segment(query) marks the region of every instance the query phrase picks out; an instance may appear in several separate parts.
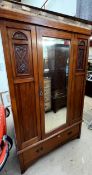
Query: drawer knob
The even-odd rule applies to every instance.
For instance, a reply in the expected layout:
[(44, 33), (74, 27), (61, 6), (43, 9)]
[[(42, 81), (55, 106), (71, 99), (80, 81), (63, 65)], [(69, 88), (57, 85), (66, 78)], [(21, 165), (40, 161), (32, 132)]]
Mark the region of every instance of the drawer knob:
[(39, 151), (41, 150), (37, 149), (36, 152), (39, 153)]
[(40, 151), (43, 151), (43, 147), (42, 148), (41, 146)]
[(71, 135), (72, 133), (72, 131), (70, 131), (69, 130), (68, 135)]
[(37, 149), (36, 152), (39, 153), (41, 151), (43, 151), (43, 147), (41, 147)]

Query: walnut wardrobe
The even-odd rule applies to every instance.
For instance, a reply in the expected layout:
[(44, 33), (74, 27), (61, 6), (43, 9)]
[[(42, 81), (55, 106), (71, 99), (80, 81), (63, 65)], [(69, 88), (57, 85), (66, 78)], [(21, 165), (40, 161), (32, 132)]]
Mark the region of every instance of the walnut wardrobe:
[(21, 168), (21, 172), (24, 172), (28, 166), (32, 164), (36, 159), (68, 141), (80, 137), (81, 129), (83, 106), (85, 85), (86, 69), (87, 57), (88, 43), (88, 39), (91, 31), (87, 29), (82, 27), (65, 24), (50, 19), (38, 17), (2, 9), (0, 9), (0, 29), (2, 34), (2, 38), (7, 72), (8, 79), (12, 106), (15, 128), (17, 151)]

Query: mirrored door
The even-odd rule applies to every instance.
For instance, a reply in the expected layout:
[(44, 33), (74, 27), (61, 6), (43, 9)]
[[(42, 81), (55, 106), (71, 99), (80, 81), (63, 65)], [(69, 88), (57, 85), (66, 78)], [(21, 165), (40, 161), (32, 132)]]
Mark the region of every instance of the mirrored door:
[[(67, 34), (68, 35), (63, 34), (63, 32), (56, 32), (51, 33), (51, 30), (44, 30), (43, 29), (42, 34), (40, 30), (39, 41), (41, 50), (40, 53), (40, 62), (39, 66), (40, 76), (40, 87), (41, 109), (41, 118), (43, 121), (43, 130), (45, 135), (51, 133), (52, 133), (66, 125), (67, 121), (67, 100), (68, 84), (69, 70), (70, 50), (71, 40), (71, 36)], [(42, 90), (42, 95), (41, 93)]]

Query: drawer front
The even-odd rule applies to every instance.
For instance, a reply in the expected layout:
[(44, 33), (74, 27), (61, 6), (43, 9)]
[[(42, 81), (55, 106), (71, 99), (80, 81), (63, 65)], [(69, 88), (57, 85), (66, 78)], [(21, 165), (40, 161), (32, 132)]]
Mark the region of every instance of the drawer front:
[(44, 88), (44, 95), (47, 96), (47, 95), (51, 97), (51, 90), (48, 86), (48, 88)]
[(75, 126), (72, 128), (65, 131), (61, 133), (56, 136), (53, 137), (48, 140), (43, 140), (41, 144), (40, 142), (37, 146), (34, 146), (34, 147), (27, 150), (28, 151), (23, 152), (23, 158), (25, 166), (32, 163), (33, 162), (38, 158), (54, 149), (59, 146), (63, 144), (69, 140), (72, 140), (73, 138), (77, 138), (77, 137), (79, 133), (79, 125)]
[(44, 87), (51, 87), (51, 79), (46, 79), (45, 77), (44, 82)]
[(64, 132), (59, 135), (61, 136), (57, 138), (59, 138), (59, 143), (63, 143), (71, 139), (73, 139), (74, 136), (78, 135), (79, 131), (79, 125), (74, 126), (73, 128), (71, 128)]
[(47, 111), (51, 109), (51, 102), (46, 102), (45, 105), (45, 111)]
[(30, 149), (29, 149), (23, 153), (23, 156), (25, 164), (32, 161), (33, 160), (34, 160), (42, 155), (42, 153), (41, 149), (42, 149), (41, 145), (39, 145), (34, 147)]
[(43, 151), (44, 153), (48, 152), (62, 144), (63, 144), (69, 140), (71, 140), (76, 137), (73, 136), (76, 136), (77, 138), (79, 131), (79, 125), (76, 126), (72, 127), (74, 128), (69, 129), (66, 131), (61, 133), (54, 137), (49, 140), (48, 139), (45, 143), (44, 141), (42, 148), (43, 146)]
[(59, 144), (58, 140), (58, 136), (56, 136), (52, 138), (51, 139), (46, 141), (46, 142), (43, 143), (43, 150), (44, 154), (56, 148)]
[(48, 95), (44, 97), (45, 102), (46, 102), (50, 101), (51, 103), (51, 96)]
[(64, 135), (65, 137), (66, 138), (71, 138), (79, 133), (79, 125), (78, 125), (76, 126), (75, 126), (67, 131), (67, 133), (66, 131)]
[(45, 86), (44, 84), (44, 89), (48, 88), (49, 89), (51, 90), (51, 84), (46, 84)]

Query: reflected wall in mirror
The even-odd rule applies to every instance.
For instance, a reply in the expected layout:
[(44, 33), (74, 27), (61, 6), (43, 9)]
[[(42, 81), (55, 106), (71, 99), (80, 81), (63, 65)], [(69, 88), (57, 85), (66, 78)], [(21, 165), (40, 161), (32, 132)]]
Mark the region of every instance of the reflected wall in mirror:
[(53, 38), (47, 37), (42, 37), (43, 51), (43, 60), (44, 68), (43, 72), (44, 84), (44, 102), (45, 120), (45, 133), (48, 133), (60, 127), (66, 123), (67, 101), (67, 92), (68, 82), (69, 64), (69, 54), (70, 44), (70, 40)]

